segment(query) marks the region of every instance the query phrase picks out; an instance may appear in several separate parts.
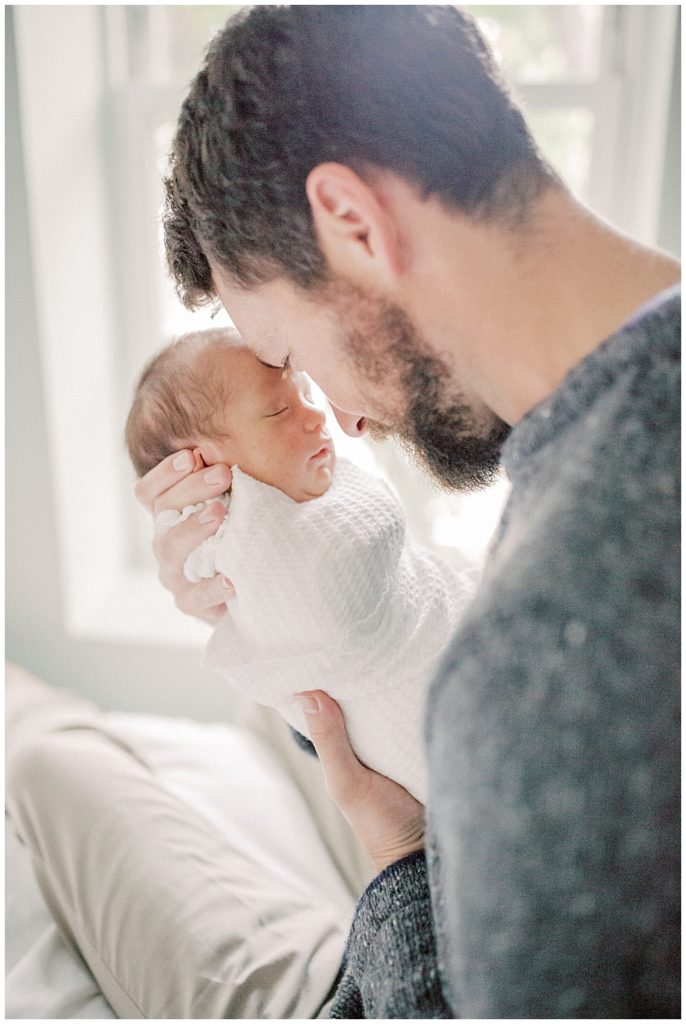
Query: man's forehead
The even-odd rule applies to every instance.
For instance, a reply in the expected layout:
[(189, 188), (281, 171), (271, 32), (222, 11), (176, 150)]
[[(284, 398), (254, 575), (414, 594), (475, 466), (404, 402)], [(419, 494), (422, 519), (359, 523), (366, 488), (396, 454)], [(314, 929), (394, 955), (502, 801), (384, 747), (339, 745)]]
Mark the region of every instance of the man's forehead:
[(274, 372), (282, 370), (285, 359), (289, 352), (289, 346), (283, 337), (282, 333), (274, 330), (268, 332), (258, 330), (254, 332), (245, 334), (241, 331), (247, 346), (256, 361), (257, 365), (265, 370)]
[(232, 321), (248, 346), (266, 362), (274, 362), (268, 357), (287, 343), (286, 324), (290, 314), (296, 313), (293, 290), (286, 280), (277, 280), (248, 289), (228, 280), (221, 270), (213, 274), (217, 295)]

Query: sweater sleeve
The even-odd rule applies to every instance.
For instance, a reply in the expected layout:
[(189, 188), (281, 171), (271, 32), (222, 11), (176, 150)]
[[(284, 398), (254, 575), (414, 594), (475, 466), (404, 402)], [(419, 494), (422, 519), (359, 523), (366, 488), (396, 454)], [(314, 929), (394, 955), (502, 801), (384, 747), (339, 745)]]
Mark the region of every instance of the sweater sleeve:
[(454, 1014), (443, 997), (438, 970), (432, 911), (425, 854), (421, 851), (390, 865), (371, 882), (360, 899), (348, 940), (340, 979), (329, 1016), (339, 1019), (405, 1019), (409, 1018), (454, 1019)]

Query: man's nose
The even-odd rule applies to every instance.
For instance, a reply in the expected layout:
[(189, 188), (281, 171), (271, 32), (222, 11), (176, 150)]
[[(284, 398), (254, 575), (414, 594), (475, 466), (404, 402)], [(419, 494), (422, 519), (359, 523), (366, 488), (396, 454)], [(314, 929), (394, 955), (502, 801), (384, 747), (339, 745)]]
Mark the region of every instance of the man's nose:
[(366, 417), (348, 413), (340, 410), (332, 404), (331, 407), (336, 419), (340, 426), (346, 434), (352, 437), (360, 437), (366, 432)]

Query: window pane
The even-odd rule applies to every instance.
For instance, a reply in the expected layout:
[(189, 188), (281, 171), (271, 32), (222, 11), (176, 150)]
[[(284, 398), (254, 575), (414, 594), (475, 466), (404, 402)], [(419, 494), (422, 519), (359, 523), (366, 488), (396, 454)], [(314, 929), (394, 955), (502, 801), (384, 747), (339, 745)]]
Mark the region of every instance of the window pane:
[(509, 78), (524, 83), (594, 80), (599, 76), (603, 5), (466, 5), (466, 9), (474, 15)]
[(552, 107), (543, 109), (531, 109), (527, 111), (527, 120), (541, 150), (575, 195), (582, 199), (586, 197), (591, 161), (592, 135), (594, 119), (591, 110), (581, 107)]
[(222, 28), (228, 19), (244, 5), (182, 5), (176, 6), (162, 5), (151, 9), (157, 12), (158, 17), (163, 17), (166, 23), (165, 27), (170, 75), (176, 81), (190, 81), (198, 71), (207, 46), (214, 34)]

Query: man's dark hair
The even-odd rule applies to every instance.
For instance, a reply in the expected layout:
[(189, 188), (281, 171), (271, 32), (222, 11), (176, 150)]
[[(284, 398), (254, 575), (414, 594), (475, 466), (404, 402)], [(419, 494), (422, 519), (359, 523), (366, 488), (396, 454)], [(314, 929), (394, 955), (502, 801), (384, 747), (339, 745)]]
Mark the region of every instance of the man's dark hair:
[(258, 6), (239, 13), (217, 35), (183, 105), (172, 150), (165, 219), (165, 242), (169, 267), (183, 303), (192, 308), (215, 296), (207, 256), (223, 268), (229, 277), (246, 288), (283, 275), (307, 289), (327, 280), (327, 268), (316, 238), (305, 187), (308, 172), (325, 160), (345, 164), (363, 176), (375, 167), (393, 172), (417, 187), (423, 197), (436, 196), (447, 206), (476, 217), (518, 224), (532, 202), (556, 177), (538, 151), (521, 113), (510, 96), (492, 56), (472, 18), (452, 6)]

